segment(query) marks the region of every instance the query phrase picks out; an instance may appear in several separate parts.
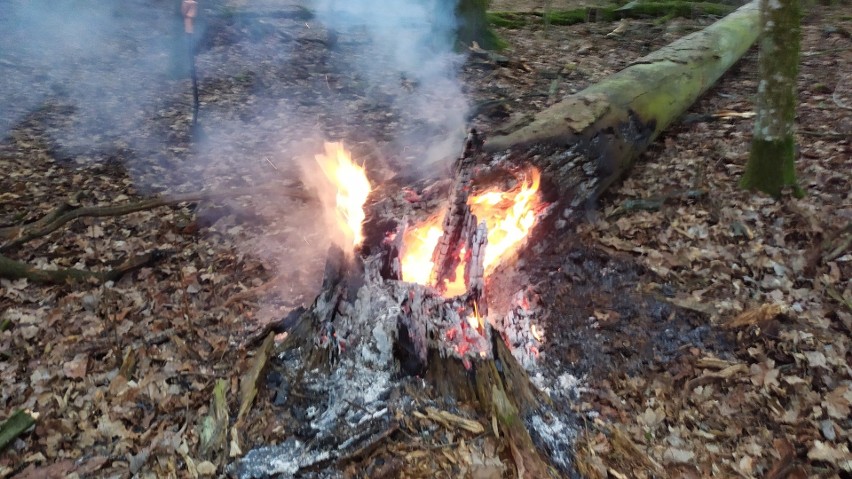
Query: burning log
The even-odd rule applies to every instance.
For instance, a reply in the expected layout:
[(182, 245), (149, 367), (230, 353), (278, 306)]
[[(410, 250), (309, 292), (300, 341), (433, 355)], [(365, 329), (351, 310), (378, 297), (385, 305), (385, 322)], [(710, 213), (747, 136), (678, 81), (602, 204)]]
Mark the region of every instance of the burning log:
[[(460, 278), (456, 277), (458, 266), (463, 263), (467, 264), (465, 271), (465, 286), (469, 284), (470, 261), (475, 233), (479, 228), (476, 217), (472, 213), (468, 202), (471, 183), (472, 167), (481, 148), (482, 143), (476, 130), (471, 130), (465, 143), (463, 154), (457, 162), (455, 184), (451, 193), (448, 209), (444, 217), (441, 236), (433, 254), (434, 267), (431, 276), (431, 284), (435, 285), (441, 292), (447, 292), (448, 285), (456, 282)], [(482, 242), (487, 241), (487, 237), (478, 239), (477, 251), (481, 251)], [(475, 265), (474, 273), (481, 269)], [(477, 261), (485, 260), (477, 255)]]
[[(756, 37), (757, 12), (753, 3), (706, 29), (642, 59), (629, 68), (543, 112), (526, 124), (509, 129), (483, 146), (479, 135), (471, 131), (458, 164), (445, 215), (411, 226), (406, 219), (381, 245), (370, 245), (353, 257), (335, 248), (330, 255), (322, 290), (311, 308), (302, 314), (283, 346), (282, 359), (297, 372), (291, 378), (316, 399), (304, 433), (273, 450), (252, 453), (234, 467), (239, 477), (261, 477), (286, 471), (291, 474), (350, 455), (376, 437), (388, 437), (398, 418), (409, 416), (417, 403), (411, 394), (401, 394), (406, 387), (424, 390), (417, 377), (400, 378), (401, 373), (424, 378), (433, 398), (454, 398), (458, 404), (471, 404), (482, 418), (492, 418), (494, 432), (517, 466), (519, 477), (555, 477), (554, 464), (567, 473), (571, 463), (554, 452), (564, 452), (570, 439), (543, 437), (540, 431), (567, 420), (531, 383), (524, 366), (534, 361), (543, 340), (535, 291), (529, 287), (494, 299), (488, 311), (489, 273), (529, 235), (542, 204), (535, 202), (539, 180), (538, 171), (517, 182), (508, 208), (500, 206), (507, 199), (504, 191), (474, 192), (472, 177), (475, 164), (494, 159), (518, 158), (541, 165), (557, 188), (565, 212), (552, 223), (558, 229), (579, 207), (594, 199), (627, 170), (635, 157), (669, 124), (741, 56)], [(547, 460), (535, 445), (547, 444)]]
[[(490, 246), (488, 218), (478, 221), (471, 203), (486, 193), (472, 194), (472, 174), (481, 154), (481, 139), (473, 130), (457, 163), (457, 174), (440, 232), (433, 245), (427, 285), (405, 281), (406, 221), (380, 244), (361, 247), (361, 254), (352, 255), (339, 246), (330, 247), (322, 287), (312, 306), (299, 316), (280, 349), (284, 358), (294, 357), (292, 380), (322, 402), (311, 405), (316, 411), (305, 436), (286, 443), (274, 452), (279, 463), (282, 457), (292, 458), (294, 471), (314, 468), (362, 449), (375, 437), (386, 438), (395, 426), (392, 416), (410, 415), (417, 402), (398, 393), (423, 377), (432, 390), (431, 398), (452, 398), (475, 409), (481, 418), (493, 418), (492, 429), (527, 477), (551, 477), (551, 468), (536, 448), (525, 424), (533, 417), (558, 420), (548, 401), (531, 383), (499, 328), (508, 323), (517, 329), (508, 333), (513, 345), (519, 343), (521, 323), (511, 311), (509, 320), (497, 320), (497, 314), (487, 308), (487, 251)], [(263, 477), (273, 469), (262, 469), (270, 451), (255, 451), (234, 467), (240, 477)], [(490, 201), (499, 203), (503, 196), (491, 191)], [(519, 193), (527, 190), (526, 182), (515, 185)], [(452, 291), (445, 286), (461, 283), (461, 289)], [(329, 447), (307, 447), (309, 437), (312, 444), (325, 444)]]

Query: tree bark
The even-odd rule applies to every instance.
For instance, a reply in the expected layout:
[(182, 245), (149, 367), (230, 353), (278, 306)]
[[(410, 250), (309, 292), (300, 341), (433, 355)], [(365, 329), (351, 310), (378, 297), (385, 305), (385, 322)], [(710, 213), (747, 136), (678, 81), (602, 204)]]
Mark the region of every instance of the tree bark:
[(456, 30), (456, 40), (465, 47), (469, 47), (474, 40), (481, 47), (487, 49), (500, 49), (505, 47), (505, 43), (496, 35), (490, 27), (486, 11), (490, 3), (490, 0), (454, 0), (456, 3), (455, 11), (458, 22), (458, 26)]
[[(595, 198), (612, 183), (626, 173), (640, 153), (669, 125), (687, 109), (723, 75), (744, 54), (757, 38), (759, 30), (758, 3), (751, 2), (703, 30), (686, 36), (659, 50), (639, 59), (625, 69), (578, 93), (570, 96), (533, 116), (524, 118), (498, 131), (498, 135), (486, 142), (485, 149), (492, 152), (534, 145), (549, 145), (558, 150), (573, 150), (586, 156), (594, 167), (598, 180), (590, 197)], [(552, 164), (555, 169), (564, 165)]]
[(795, 194), (801, 195), (801, 191), (797, 184), (795, 172), (795, 141), (794, 137), (796, 102), (796, 84), (800, 47), (800, 20), (801, 14), (799, 0), (760, 0), (762, 38), (760, 42), (759, 68), (760, 78), (758, 88), (755, 125), (749, 160), (740, 186), (749, 189), (756, 189), (777, 197), (785, 186), (793, 187)]

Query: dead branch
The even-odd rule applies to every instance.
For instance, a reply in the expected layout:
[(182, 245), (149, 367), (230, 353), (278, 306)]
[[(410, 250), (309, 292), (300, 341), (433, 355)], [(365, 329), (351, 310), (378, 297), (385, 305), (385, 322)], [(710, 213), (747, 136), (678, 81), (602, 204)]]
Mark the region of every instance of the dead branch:
[(24, 278), (35, 283), (46, 284), (57, 284), (80, 283), (92, 280), (100, 283), (119, 280), (124, 274), (151, 264), (164, 256), (166, 252), (159, 250), (155, 250), (143, 255), (131, 258), (121, 265), (113, 269), (101, 272), (70, 268), (66, 269), (48, 270), (36, 268), (26, 263), (14, 260), (0, 254), (0, 278), (15, 280)]
[(281, 283), (284, 279), (283, 275), (280, 275), (258, 286), (243, 290), (233, 294), (221, 305), (226, 308), (236, 303), (255, 298), (267, 292), (276, 285)]
[(822, 132), (814, 130), (797, 130), (797, 132), (805, 136), (819, 137), (832, 139), (843, 140), (847, 140), (852, 138), (852, 135), (844, 133)]
[(637, 211), (658, 211), (667, 203), (673, 203), (677, 201), (683, 202), (691, 200), (697, 200), (706, 196), (707, 191), (699, 189), (692, 189), (688, 190), (675, 191), (667, 194), (657, 195), (648, 198), (632, 199), (626, 200), (607, 216), (610, 218)]
[(183, 203), (188, 203), (225, 198), (254, 195), (265, 192), (273, 192), (279, 195), (308, 200), (312, 198), (310, 194), (299, 188), (269, 187), (262, 188), (243, 188), (219, 191), (204, 191), (166, 197), (153, 198), (136, 202), (118, 205), (92, 206), (74, 208), (65, 202), (43, 218), (28, 224), (4, 228), (0, 228), (0, 239), (9, 240), (4, 244), (0, 245), (0, 251), (5, 251), (35, 239), (49, 234), (55, 231), (64, 224), (83, 217), (99, 217), (120, 216), (136, 212)]

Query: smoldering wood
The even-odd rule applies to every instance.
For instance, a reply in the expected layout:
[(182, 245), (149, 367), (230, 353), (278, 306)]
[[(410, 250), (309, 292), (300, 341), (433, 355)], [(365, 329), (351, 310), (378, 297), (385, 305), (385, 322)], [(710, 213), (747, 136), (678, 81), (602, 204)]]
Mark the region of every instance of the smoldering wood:
[[(399, 391), (406, 379), (383, 382), (400, 371), (400, 364), (416, 362), (410, 370), (421, 371), (434, 396), (475, 405), (481, 418), (495, 418), (505, 448), (530, 477), (558, 477), (551, 465), (558, 462), (564, 473), (570, 465), (549, 454), (546, 460), (534, 441), (544, 417), (559, 421), (565, 419), (554, 412), (548, 398), (533, 386), (516, 353), (524, 360), (537, 354), (539, 332), (530, 326), (541, 309), (534, 291), (527, 289), (516, 294), (502, 319), (479, 326), (466, 321), (476, 300), (487, 301), (487, 287), (479, 269), (488, 231), (465, 208), (472, 180), (469, 165), (458, 167), (444, 224), (444, 236), (435, 255), (435, 285), (455, 271), (462, 245), (470, 256), (465, 274), (468, 292), (447, 300), (436, 288), (400, 282), (398, 253), (404, 225), (382, 252), (362, 259), (364, 281), (359, 288), (343, 287), (347, 281), (328, 279), (312, 308), (301, 316), (284, 349), (302, 348), (305, 361), (292, 363), (311, 384), (322, 383), (328, 399), (312, 423), (322, 428), (315, 434), (329, 439), (359, 429), (352, 423), (352, 411), (337, 397), (348, 393), (367, 414), (376, 414), (384, 408), (398, 408), (396, 415), (405, 415), (415, 403), (410, 394), (392, 405), (358, 389), (358, 384), (381, 384), (384, 391)], [(486, 164), (536, 164), (550, 183), (560, 211), (542, 219), (531, 237), (562, 228), (629, 169), (636, 156), (741, 56), (756, 38), (757, 13), (752, 3), (702, 32), (689, 36), (634, 63), (631, 67), (525, 121), (504, 129), (486, 143), (481, 154), (473, 139), (480, 143), (481, 137), (469, 138), (458, 166), (472, 157)], [(287, 450), (288, 457), (308, 458), (336, 453), (327, 449), (312, 450), (303, 444)], [(327, 278), (353, 277), (332, 267)]]
[(466, 139), (462, 154), (456, 163), (455, 174), (455, 182), (451, 191), (449, 204), (443, 220), (441, 237), (433, 255), (434, 268), (430, 278), (432, 284), (443, 291), (445, 281), (452, 282), (456, 280), (456, 271), (458, 266), (463, 259), (461, 254), (463, 250), (467, 251), (468, 256), (471, 251), (467, 244), (474, 235), (477, 227), (477, 218), (472, 214), (468, 201), (471, 186), (472, 168), (481, 153), (482, 142), (477, 130), (471, 130)]
[[(467, 204), (474, 164), (481, 159), (481, 138), (472, 131), (458, 161), (452, 199), (447, 210), (443, 237), (435, 251), (437, 277), (456, 270), (464, 250), (466, 292), (447, 299), (439, 288), (401, 281), (400, 256), (407, 220), (403, 220), (396, 233), (378, 246), (369, 246), (370, 255), (350, 254), (333, 245), (328, 252), (322, 287), (312, 306), (299, 317), (280, 349), (284, 357), (297, 351), (295, 366), (299, 371), (292, 379), (310, 389), (321, 383), (324, 397), (328, 398), (310, 427), (327, 441), (344, 437), (372, 437), (352, 418), (352, 403), (366, 415), (397, 407), (396, 415), (410, 413), (415, 402), (390, 404), (377, 398), (387, 396), (417, 378), (389, 380), (403, 372), (423, 376), (438, 396), (472, 404), (483, 418), (494, 417), (509, 448), (535, 477), (548, 477), (551, 470), (536, 448), (524, 422), (531, 414), (550, 414), (548, 400), (532, 386), (523, 368), (506, 345), (504, 335), (482, 319), (488, 314), (484, 262), (487, 239), (487, 223), (477, 221)], [(290, 441), (277, 452), (282, 457), (289, 457), (297, 470), (335, 462), (348, 454), (337, 450), (312, 447), (301, 441)], [(391, 428), (387, 413), (364, 428)], [(359, 444), (357, 439), (346, 443), (359, 450), (373, 444)], [(382, 394), (364, 392), (379, 387)], [(249, 461), (257, 466), (257, 457)], [(362, 386), (351, 384), (361, 380)]]

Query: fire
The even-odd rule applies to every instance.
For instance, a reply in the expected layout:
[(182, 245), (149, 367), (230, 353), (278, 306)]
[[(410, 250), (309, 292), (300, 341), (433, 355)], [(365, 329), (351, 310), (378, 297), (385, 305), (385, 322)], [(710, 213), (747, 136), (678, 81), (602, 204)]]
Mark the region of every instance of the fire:
[(403, 280), (408, 282), (428, 285), (434, 264), (432, 260), (433, 252), (442, 234), (442, 218), (436, 215), (414, 228), (407, 229), (403, 236), (404, 251), (400, 258)]
[[(488, 242), (486, 246), (484, 261), (486, 274), (492, 272), (500, 262), (512, 253), (529, 233), (535, 222), (536, 209), (539, 205), (538, 191), (540, 183), (540, 173), (533, 168), (520, 186), (510, 191), (501, 191), (495, 188), (469, 197), (468, 203), (479, 221), (485, 221), (488, 229)], [(430, 285), (430, 276), (434, 265), (432, 259), (433, 252), (442, 234), (442, 216), (433, 216), (427, 220), (406, 230), (403, 240), (404, 248), (401, 257), (402, 275), (404, 281)], [(464, 293), (466, 289), (463, 278), (465, 263), (461, 261), (456, 272), (456, 279), (453, 283), (445, 285), (445, 296), (454, 296)]]
[[(442, 224), (443, 218), (439, 216), (433, 216), (414, 228), (407, 229), (403, 236), (404, 251), (400, 258), (403, 280), (409, 282), (427, 285), (430, 284), (433, 267), (433, 254), (442, 234)], [(466, 288), (464, 281), (464, 264), (462, 261), (456, 269), (455, 281), (445, 283), (444, 294), (449, 297), (459, 295), (465, 292)], [(465, 254), (464, 248), (461, 255)]]
[(354, 163), (349, 153), (340, 142), (324, 142), (325, 154), (318, 154), (314, 157), (327, 178), (337, 189), (335, 204), (335, 215), (337, 223), (348, 241), (354, 246), (358, 246), (363, 240), (362, 225), (365, 218), (364, 205), (371, 190), (371, 186), (365, 172), (365, 168)]
[(480, 332), (484, 330), (485, 321), (481, 314), (480, 314), (477, 302), (473, 301), (473, 316), (468, 316), (467, 320), (470, 326)]
[(536, 208), (538, 204), (538, 193), (540, 182), (540, 173), (534, 168), (529, 176), (517, 191), (502, 192), (497, 190), (490, 190), (470, 198), (469, 202), (472, 212), (480, 221), (485, 220), (488, 228), (488, 243), (486, 248), (484, 262), (486, 274), (492, 272), (500, 262), (508, 256), (528, 234), (535, 223)]

